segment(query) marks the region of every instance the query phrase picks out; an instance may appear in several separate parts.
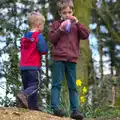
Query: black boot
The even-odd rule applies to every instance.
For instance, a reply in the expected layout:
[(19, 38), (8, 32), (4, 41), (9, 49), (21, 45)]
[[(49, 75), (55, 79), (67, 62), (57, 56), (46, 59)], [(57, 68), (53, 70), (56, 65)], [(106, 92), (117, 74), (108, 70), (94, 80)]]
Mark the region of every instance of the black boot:
[(54, 115), (61, 117), (65, 116), (66, 114), (67, 113), (63, 110), (59, 108), (55, 108), (53, 109)]
[(74, 110), (71, 114), (71, 118), (78, 120), (83, 120), (83, 116), (80, 112), (79, 110)]

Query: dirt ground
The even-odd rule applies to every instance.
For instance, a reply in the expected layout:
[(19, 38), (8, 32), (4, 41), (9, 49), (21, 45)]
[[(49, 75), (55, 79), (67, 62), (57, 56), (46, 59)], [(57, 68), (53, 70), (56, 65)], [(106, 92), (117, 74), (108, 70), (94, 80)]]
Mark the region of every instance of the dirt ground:
[(20, 109), (16, 108), (0, 108), (0, 120), (71, 120), (68, 118), (61, 118), (54, 116), (44, 113), (36, 111), (31, 111), (24, 109), (22, 109), (18, 108)]
[[(22, 109), (18, 108), (2, 108), (1, 106), (0, 111), (0, 120), (73, 120), (69, 118), (60, 118), (49, 114), (36, 111), (31, 111), (24, 109), (20, 108)], [(107, 117), (109, 118), (105, 118), (99, 117), (101, 118), (92, 119), (94, 118), (84, 119), (85, 120), (120, 120), (120, 118), (116, 117), (117, 118), (111, 118)]]

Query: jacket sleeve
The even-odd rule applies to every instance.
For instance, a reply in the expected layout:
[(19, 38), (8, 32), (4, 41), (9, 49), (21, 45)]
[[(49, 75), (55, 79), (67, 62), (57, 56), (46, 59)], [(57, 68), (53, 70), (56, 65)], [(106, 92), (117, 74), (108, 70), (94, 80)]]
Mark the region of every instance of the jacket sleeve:
[(81, 25), (78, 21), (77, 26), (79, 35), (81, 40), (85, 40), (88, 39), (89, 36), (89, 32), (87, 28), (85, 28), (85, 27), (82, 23)]
[(52, 44), (56, 44), (60, 37), (62, 32), (64, 32), (60, 30), (59, 27), (59, 26), (57, 22), (53, 22), (50, 26), (50, 29), (48, 34), (48, 38), (51, 42)]
[(38, 35), (38, 40), (37, 47), (39, 51), (42, 55), (46, 54), (48, 51), (48, 46), (45, 40), (43, 35), (41, 34)]

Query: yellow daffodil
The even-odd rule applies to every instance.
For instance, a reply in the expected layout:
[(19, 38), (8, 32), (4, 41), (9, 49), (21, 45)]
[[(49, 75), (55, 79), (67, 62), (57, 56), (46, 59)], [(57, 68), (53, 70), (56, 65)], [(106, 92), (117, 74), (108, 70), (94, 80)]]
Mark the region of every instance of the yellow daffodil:
[(84, 92), (82, 93), (87, 93), (87, 88), (85, 87), (83, 87), (82, 91)]
[(85, 102), (85, 98), (86, 97), (82, 96), (81, 95), (80, 100), (83, 104)]
[(79, 78), (77, 81), (76, 79), (76, 84), (77, 86), (81, 86), (82, 84), (82, 82)]

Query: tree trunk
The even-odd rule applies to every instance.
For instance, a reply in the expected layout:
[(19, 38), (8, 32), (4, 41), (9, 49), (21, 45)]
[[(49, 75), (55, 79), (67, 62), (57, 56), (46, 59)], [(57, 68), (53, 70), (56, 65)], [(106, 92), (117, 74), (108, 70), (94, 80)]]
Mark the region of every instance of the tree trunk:
[[(92, 63), (90, 63), (91, 59), (92, 59), (91, 56), (91, 51), (89, 45), (89, 41), (87, 40), (82, 41), (81, 39), (80, 44), (80, 52), (81, 50), (80, 55), (78, 60), (77, 69), (77, 79), (81, 79), (84, 85), (84, 86), (88, 87), (88, 83), (89, 71), (90, 66), (91, 68)], [(80, 23), (84, 24), (87, 28), (89, 26), (90, 22), (91, 11), (92, 5), (92, 0), (86, 0), (88, 1), (84, 0), (85, 1), (81, 0), (74, 0), (75, 10), (75, 14), (78, 19), (79, 19)]]
[[(103, 71), (104, 73), (103, 68), (103, 42), (101, 38), (99, 36), (98, 38), (98, 48), (100, 59), (99, 63), (100, 65), (100, 82), (102, 82), (103, 78)], [(98, 25), (97, 30), (97, 34), (100, 34), (100, 24), (98, 20), (97, 23)]]

